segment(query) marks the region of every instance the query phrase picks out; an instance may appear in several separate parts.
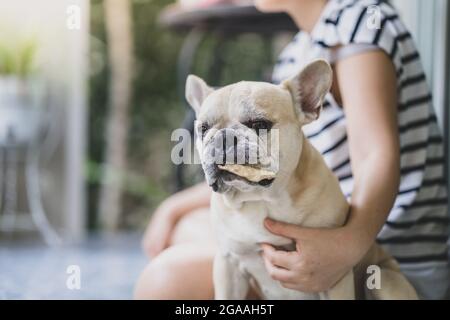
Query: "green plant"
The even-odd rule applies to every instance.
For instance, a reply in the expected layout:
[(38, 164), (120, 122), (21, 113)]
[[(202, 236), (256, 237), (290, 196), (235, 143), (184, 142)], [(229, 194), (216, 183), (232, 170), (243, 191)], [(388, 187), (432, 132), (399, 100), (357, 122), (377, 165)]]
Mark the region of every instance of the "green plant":
[(37, 43), (34, 39), (30, 39), (23, 42), (16, 46), (0, 44), (0, 75), (9, 76), (13, 75), (22, 77), (26, 77), (30, 75), (34, 72), (34, 65), (37, 49)]

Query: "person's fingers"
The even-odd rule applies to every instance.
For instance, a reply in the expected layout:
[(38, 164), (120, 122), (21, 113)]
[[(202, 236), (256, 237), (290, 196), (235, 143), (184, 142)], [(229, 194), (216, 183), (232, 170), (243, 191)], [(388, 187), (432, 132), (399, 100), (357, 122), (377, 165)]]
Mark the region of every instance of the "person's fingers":
[(328, 291), (330, 288), (326, 287), (322, 285), (321, 284), (317, 285), (310, 283), (299, 283), (285, 282), (281, 282), (281, 285), (285, 288), (300, 291), (305, 293), (314, 294), (319, 294), (319, 293)]
[(303, 292), (309, 294), (317, 294), (324, 291), (320, 290), (317, 290), (310, 286), (311, 285), (296, 284), (289, 282), (280, 282), (280, 283), (284, 288), (298, 291)]
[(150, 225), (147, 231), (143, 241), (144, 241), (143, 245), (145, 253), (151, 257), (154, 258), (168, 246), (172, 229), (172, 225), (167, 221), (156, 219), (150, 223)]
[(293, 280), (293, 273), (290, 271), (286, 269), (280, 268), (276, 266), (273, 265), (268, 259), (263, 256), (263, 258), (265, 265), (267, 271), (271, 278), (277, 281), (284, 282), (292, 282)]
[(160, 227), (162, 228), (157, 234), (155, 231), (155, 238), (153, 242), (156, 245), (153, 249), (153, 256), (156, 256), (169, 246), (170, 237), (171, 237), (172, 226), (168, 224), (164, 224), (164, 225)]
[(158, 247), (154, 238), (153, 234), (150, 229), (149, 232), (148, 236), (146, 236), (143, 242), (143, 247), (144, 251), (147, 255), (148, 256), (152, 258), (153, 257), (156, 255), (157, 247)]
[(280, 250), (276, 250), (272, 245), (266, 244), (261, 244), (263, 251), (264, 256), (274, 265), (286, 269), (291, 270), (295, 264), (299, 261), (299, 257), (297, 251), (289, 252)]
[(306, 239), (317, 238), (318, 234), (324, 231), (325, 229), (310, 228), (302, 227), (296, 225), (278, 221), (270, 219), (271, 218), (266, 218), (264, 222), (265, 227), (272, 233), (276, 235), (283, 236), (287, 238), (296, 239)]
[(281, 282), (281, 284), (284, 288), (293, 290), (302, 291), (304, 291), (300, 289), (299, 285), (288, 282)]

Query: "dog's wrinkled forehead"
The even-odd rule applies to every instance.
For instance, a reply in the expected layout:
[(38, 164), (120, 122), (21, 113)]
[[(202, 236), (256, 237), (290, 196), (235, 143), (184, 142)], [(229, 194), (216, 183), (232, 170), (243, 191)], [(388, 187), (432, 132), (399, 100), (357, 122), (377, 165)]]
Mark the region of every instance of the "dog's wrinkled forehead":
[(273, 84), (258, 82), (250, 82), (245, 81), (224, 87), (215, 91), (209, 95), (202, 105), (198, 119), (201, 121), (207, 121), (212, 123), (237, 121), (244, 122), (258, 117), (271, 119), (276, 122), (295, 118), (294, 117), (293, 101), (289, 91)]
[(195, 111), (198, 119), (203, 122), (207, 117), (211, 117), (210, 122), (216, 120), (229, 121), (233, 119), (243, 122), (239, 118), (248, 117), (252, 115), (258, 116), (257, 111), (266, 115), (273, 122), (287, 123), (295, 118), (302, 125), (310, 123), (318, 118), (326, 95), (331, 88), (333, 77), (333, 71), (329, 63), (324, 60), (315, 60), (307, 65), (295, 76), (282, 82), (279, 86), (267, 83), (255, 82), (241, 82), (216, 90), (208, 86), (205, 81), (195, 75), (189, 75), (186, 82), (186, 99)]

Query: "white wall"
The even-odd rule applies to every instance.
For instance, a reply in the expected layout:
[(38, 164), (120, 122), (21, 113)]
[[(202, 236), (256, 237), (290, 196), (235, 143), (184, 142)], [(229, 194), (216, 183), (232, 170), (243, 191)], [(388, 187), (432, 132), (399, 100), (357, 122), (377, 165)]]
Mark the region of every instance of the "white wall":
[[(88, 26), (89, 0), (16, 0), (12, 1), (0, 0), (0, 29), (1, 39), (12, 42), (19, 39), (33, 35), (37, 38), (39, 46), (39, 60), (40, 70), (50, 80), (53, 91), (56, 95), (55, 103), (61, 110), (61, 117), (56, 121), (61, 121), (59, 134), (62, 138), (54, 156), (48, 162), (43, 164), (42, 173), (42, 181), (44, 206), (50, 217), (52, 224), (57, 225), (59, 233), (68, 238), (78, 238), (83, 235), (85, 224), (85, 196), (83, 176), (83, 170), (85, 154), (86, 128), (86, 97), (88, 50)], [(80, 29), (71, 30), (67, 24), (69, 16), (67, 10), (70, 5), (77, 5), (81, 10), (81, 22)]]

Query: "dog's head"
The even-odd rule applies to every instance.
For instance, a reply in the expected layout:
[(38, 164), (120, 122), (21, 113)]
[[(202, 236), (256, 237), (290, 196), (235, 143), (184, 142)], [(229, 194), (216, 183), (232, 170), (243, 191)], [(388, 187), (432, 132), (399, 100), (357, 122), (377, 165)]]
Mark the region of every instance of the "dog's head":
[[(197, 148), (208, 184), (217, 192), (225, 193), (230, 190), (237, 190), (245, 192), (270, 188), (274, 186), (276, 181), (287, 181), (298, 165), (303, 145), (302, 126), (318, 118), (325, 96), (330, 89), (333, 77), (330, 65), (325, 60), (316, 60), (308, 65), (294, 77), (285, 81), (279, 85), (261, 82), (240, 82), (215, 90), (207, 85), (202, 79), (192, 75), (188, 77), (186, 85), (186, 99), (195, 111), (197, 118), (195, 126)], [(263, 168), (276, 172), (275, 178), (254, 182), (219, 168), (219, 165), (237, 163), (259, 168)]]

